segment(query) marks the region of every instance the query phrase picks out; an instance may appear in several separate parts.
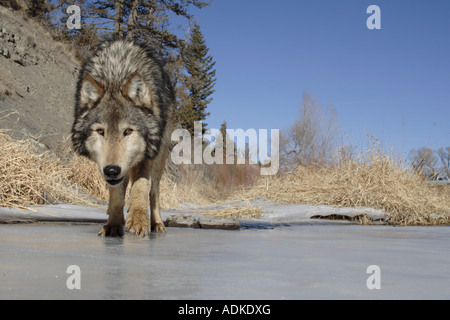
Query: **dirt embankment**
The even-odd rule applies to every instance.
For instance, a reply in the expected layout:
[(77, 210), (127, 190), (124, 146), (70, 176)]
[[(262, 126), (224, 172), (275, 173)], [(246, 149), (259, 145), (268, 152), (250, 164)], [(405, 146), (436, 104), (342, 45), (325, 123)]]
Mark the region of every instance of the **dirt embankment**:
[(74, 94), (79, 63), (75, 60), (74, 55), (64, 45), (53, 40), (49, 32), (35, 21), (26, 17), (24, 13), (16, 11), (0, 6), (0, 129), (9, 129), (8, 134), (15, 138), (23, 139), (28, 138), (39, 143), (42, 148), (54, 149), (61, 146), (69, 134), (73, 117)]

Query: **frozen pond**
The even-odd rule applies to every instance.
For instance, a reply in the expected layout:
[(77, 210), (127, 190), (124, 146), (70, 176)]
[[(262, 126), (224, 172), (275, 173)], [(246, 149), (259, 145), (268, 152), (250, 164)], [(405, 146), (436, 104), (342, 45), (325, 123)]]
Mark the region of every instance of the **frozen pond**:
[[(123, 238), (101, 238), (96, 236), (101, 224), (16, 224), (0, 225), (0, 299), (450, 299), (450, 227), (412, 227), (362, 226), (343, 224), (303, 224), (265, 229), (245, 228), (233, 231), (169, 228), (166, 235), (153, 235), (146, 239), (140, 239), (128, 234)], [(68, 289), (68, 278), (70, 283), (80, 285), (80, 289)], [(380, 285), (380, 289), (368, 289), (368, 283)], [(378, 266), (378, 271), (367, 272), (368, 266)], [(77, 266), (79, 271), (68, 270), (68, 266)]]

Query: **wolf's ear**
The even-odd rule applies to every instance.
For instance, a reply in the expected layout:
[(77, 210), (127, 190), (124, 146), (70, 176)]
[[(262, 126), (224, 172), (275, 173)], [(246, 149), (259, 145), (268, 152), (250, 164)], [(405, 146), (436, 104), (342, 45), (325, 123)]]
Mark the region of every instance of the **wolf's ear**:
[(103, 97), (105, 90), (102, 84), (97, 81), (88, 75), (82, 80), (80, 92), (80, 99), (81, 105), (90, 108)]
[(152, 95), (147, 85), (142, 77), (139, 73), (135, 72), (131, 74), (126, 83), (122, 88), (122, 95), (126, 98), (133, 102), (137, 106), (142, 106), (154, 109), (153, 107)]

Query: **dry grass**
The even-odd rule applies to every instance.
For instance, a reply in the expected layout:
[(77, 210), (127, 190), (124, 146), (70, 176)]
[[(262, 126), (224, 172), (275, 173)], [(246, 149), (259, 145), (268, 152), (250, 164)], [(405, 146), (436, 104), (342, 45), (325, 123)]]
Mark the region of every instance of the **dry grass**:
[[(367, 207), (382, 210), (388, 215), (387, 223), (395, 225), (425, 225), (446, 224), (450, 223), (450, 195), (449, 188), (443, 191), (436, 188), (425, 181), (423, 177), (402, 165), (401, 161), (396, 161), (379, 148), (375, 147), (367, 152), (364, 156), (340, 159), (337, 165), (319, 168), (309, 167), (297, 167), (294, 171), (287, 174), (262, 179), (258, 185), (245, 191), (243, 196), (247, 199), (265, 198), (274, 201), (292, 204), (303, 204), (326, 205), (341, 207)], [(367, 219), (361, 219), (362, 223), (368, 223)]]
[[(59, 201), (85, 205), (98, 206), (97, 202), (106, 203), (109, 196), (108, 188), (95, 163), (85, 158), (74, 155), (69, 156), (64, 154), (65, 161), (50, 152), (42, 153), (32, 142), (12, 140), (4, 131), (0, 131), (0, 206), (24, 208), (29, 205), (52, 203)], [(203, 182), (201, 174), (188, 171), (182, 180), (176, 183), (164, 176), (161, 182), (160, 191), (160, 203), (162, 209), (179, 208), (181, 204), (190, 203), (194, 205), (207, 205), (212, 203), (211, 199), (214, 195)]]
[(73, 155), (68, 166), (69, 173), (67, 177), (70, 183), (80, 188), (85, 192), (91, 195), (96, 199), (103, 202), (107, 201), (109, 197), (109, 193), (108, 188), (102, 176), (101, 175), (97, 166), (94, 162), (86, 158), (77, 155)]
[(179, 208), (182, 206), (192, 206), (196, 207), (209, 205), (214, 201), (213, 190), (204, 190), (208, 187), (203, 183), (199, 181), (198, 182), (190, 181), (184, 177), (180, 182), (175, 182), (163, 175), (160, 186), (160, 201), (161, 209)]
[(242, 218), (256, 218), (256, 219), (260, 218), (263, 212), (263, 208), (259, 206), (253, 206), (249, 202), (244, 206), (229, 206), (225, 209), (207, 210), (198, 213), (209, 215), (221, 217)]
[(58, 200), (73, 203), (87, 204), (87, 200), (74, 192), (67, 183), (69, 170), (65, 167), (57, 157), (48, 153), (39, 153), (31, 142), (23, 141), (15, 141), (3, 132), (0, 132), (0, 205), (10, 207), (23, 207), (27, 205), (36, 204), (52, 203)]

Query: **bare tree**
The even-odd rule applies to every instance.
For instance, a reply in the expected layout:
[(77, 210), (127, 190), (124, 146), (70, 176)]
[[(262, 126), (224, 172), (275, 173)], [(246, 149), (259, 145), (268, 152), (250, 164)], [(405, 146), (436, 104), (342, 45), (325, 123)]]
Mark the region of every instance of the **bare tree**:
[(338, 130), (336, 110), (332, 107), (325, 108), (319, 104), (319, 102), (311, 97), (308, 93), (303, 93), (303, 101), (300, 106), (297, 120), (289, 127), (281, 132), (280, 143), (281, 165), (288, 169), (292, 169), (295, 165), (323, 165), (327, 163), (331, 160), (334, 150)]
[(438, 149), (437, 154), (438, 155), (440, 159), (442, 164), (441, 171), (444, 174), (449, 178), (450, 178), (450, 147), (446, 147), (445, 149), (443, 148)]
[(114, 37), (115, 39), (119, 39), (123, 37), (124, 9), (124, 5), (122, 1), (123, 0), (116, 0), (115, 3), (115, 8), (114, 31)]
[(409, 158), (410, 158), (413, 169), (417, 172), (425, 175), (429, 177), (434, 176), (437, 172), (435, 168), (437, 163), (437, 159), (435, 155), (433, 150), (428, 147), (422, 147), (418, 149), (412, 149), (409, 154)]
[(138, 26), (137, 17), (138, 19), (138, 14), (139, 0), (131, 0), (131, 5), (129, 11), (128, 24), (128, 28), (126, 36), (126, 38), (130, 40), (134, 39), (135, 30), (136, 30)]

